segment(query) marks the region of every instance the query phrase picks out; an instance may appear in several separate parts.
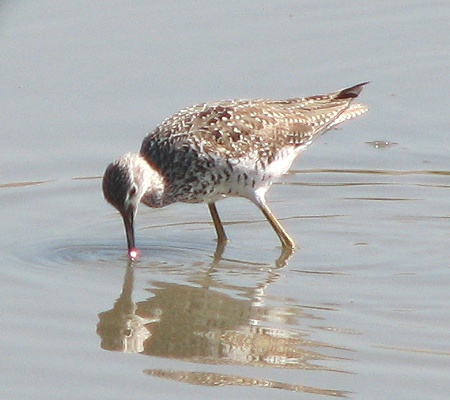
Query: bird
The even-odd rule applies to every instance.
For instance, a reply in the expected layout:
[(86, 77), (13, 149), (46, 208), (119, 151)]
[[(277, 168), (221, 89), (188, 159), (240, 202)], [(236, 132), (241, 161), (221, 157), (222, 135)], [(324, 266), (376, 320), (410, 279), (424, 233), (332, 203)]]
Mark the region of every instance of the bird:
[(265, 196), (273, 181), (288, 171), (296, 157), (323, 133), (341, 123), (359, 116), (369, 110), (365, 105), (353, 103), (368, 81), (354, 86), (326, 94), (282, 100), (256, 99), (252, 100), (224, 100), (199, 104), (183, 109), (166, 119), (144, 138), (139, 153), (127, 153), (108, 165), (103, 176), (102, 187), (105, 200), (117, 209), (123, 218), (129, 257), (134, 259), (141, 255), (135, 244), (134, 220), (140, 203), (153, 208), (161, 208), (176, 202), (191, 203), (207, 203), (215, 229), (218, 243), (226, 243), (228, 239), (216, 207), (216, 202), (227, 197), (240, 197), (248, 199), (259, 208), (279, 238), (283, 249), (295, 249), (295, 243), (267, 205)]

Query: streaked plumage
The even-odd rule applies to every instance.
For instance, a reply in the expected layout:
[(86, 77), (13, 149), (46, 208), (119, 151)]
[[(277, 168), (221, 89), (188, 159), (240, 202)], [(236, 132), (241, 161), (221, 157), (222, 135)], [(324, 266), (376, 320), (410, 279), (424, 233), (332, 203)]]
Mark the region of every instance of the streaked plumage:
[(289, 169), (296, 156), (308, 146), (318, 136), (339, 123), (354, 118), (368, 110), (365, 106), (351, 103), (359, 95), (365, 83), (325, 95), (277, 101), (259, 99), (255, 100), (227, 100), (197, 105), (184, 109), (163, 121), (158, 127), (144, 139), (139, 154), (127, 154), (109, 165), (103, 178), (104, 198), (121, 212), (125, 224), (129, 250), (135, 248), (133, 222), (139, 201), (151, 207), (162, 207), (178, 201), (190, 203), (204, 202), (208, 204), (218, 236), (219, 241), (226, 241), (226, 236), (215, 206), (215, 201), (228, 196), (239, 196), (249, 199), (260, 208), (278, 235), (284, 248), (292, 248), (294, 243), (265, 204), (265, 193), (273, 181)]

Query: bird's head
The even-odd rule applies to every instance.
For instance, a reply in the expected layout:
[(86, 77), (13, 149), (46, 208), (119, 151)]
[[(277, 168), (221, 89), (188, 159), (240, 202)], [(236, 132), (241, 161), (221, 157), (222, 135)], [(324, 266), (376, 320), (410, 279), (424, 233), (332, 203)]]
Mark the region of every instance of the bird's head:
[(128, 253), (131, 258), (137, 258), (138, 251), (135, 247), (134, 220), (140, 201), (149, 188), (150, 183), (148, 177), (149, 174), (152, 170), (147, 161), (137, 154), (128, 153), (115, 161), (108, 165), (103, 177), (102, 188), (105, 199), (119, 211), (123, 218), (128, 247)]

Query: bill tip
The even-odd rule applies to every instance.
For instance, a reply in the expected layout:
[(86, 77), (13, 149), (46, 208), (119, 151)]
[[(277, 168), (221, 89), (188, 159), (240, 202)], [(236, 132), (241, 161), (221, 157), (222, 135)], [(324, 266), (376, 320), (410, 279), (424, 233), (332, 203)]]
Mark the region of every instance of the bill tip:
[(141, 253), (137, 248), (133, 248), (128, 251), (129, 258), (133, 261), (138, 261), (140, 259)]

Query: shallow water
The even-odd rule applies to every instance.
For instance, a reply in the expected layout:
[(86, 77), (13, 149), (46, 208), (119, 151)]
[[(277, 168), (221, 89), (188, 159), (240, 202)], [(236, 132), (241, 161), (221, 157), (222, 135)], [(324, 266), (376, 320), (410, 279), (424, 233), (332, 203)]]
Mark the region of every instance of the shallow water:
[[(2, 87), (0, 211), (0, 264), (1, 334), (0, 398), (8, 399), (255, 398), (299, 398), (348, 397), (358, 399), (448, 398), (450, 387), (449, 241), (450, 237), (448, 75), (450, 64), (448, 1), (346, 2), (331, 7), (326, 2), (227, 2), (218, 7), (207, 2), (195, 9), (191, 4), (141, 2), (131, 6), (80, 1), (73, 4), (3, 2), (0, 6), (0, 35)], [(101, 197), (100, 178), (108, 162), (126, 151), (138, 149), (143, 136), (165, 117), (180, 108), (197, 102), (234, 97), (288, 97), (326, 92), (367, 80), (371, 81), (360, 96), (371, 112), (318, 139), (294, 164), (291, 172), (268, 193), (269, 205), (299, 246), (290, 259), (281, 261), (278, 240), (256, 207), (241, 199), (228, 199), (217, 204), (230, 240), (222, 254), (216, 251), (212, 224), (205, 206), (177, 204), (157, 211), (140, 207), (137, 222), (137, 241), (144, 257), (134, 266), (127, 265), (123, 229), (119, 216)]]

